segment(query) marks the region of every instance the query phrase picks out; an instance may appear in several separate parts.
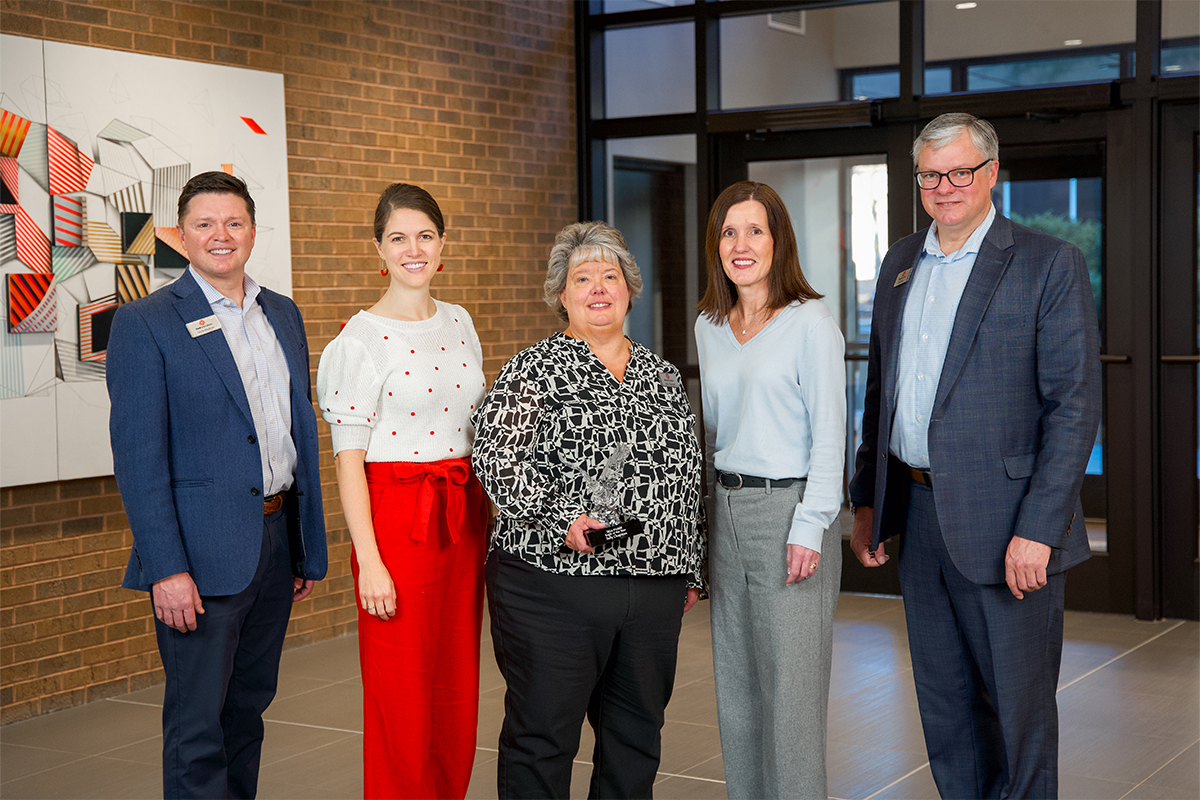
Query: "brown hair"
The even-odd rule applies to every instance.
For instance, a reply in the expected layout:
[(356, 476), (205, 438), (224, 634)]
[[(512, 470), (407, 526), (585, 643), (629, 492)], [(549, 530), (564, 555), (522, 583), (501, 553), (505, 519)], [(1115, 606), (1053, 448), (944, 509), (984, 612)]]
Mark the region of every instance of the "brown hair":
[(758, 182), (742, 181), (731, 185), (721, 192), (711, 209), (707, 227), (705, 250), (709, 286), (697, 307), (713, 324), (724, 324), (737, 299), (737, 287), (725, 274), (720, 255), (720, 237), (726, 216), (733, 205), (752, 200), (762, 203), (766, 211), (768, 227), (774, 243), (772, 264), (768, 273), (768, 308), (781, 308), (796, 300), (806, 301), (823, 297), (806, 280), (799, 261), (797, 243), (790, 218), (782, 199), (770, 186)]
[(189, 179), (181, 191), (177, 208), (177, 224), (182, 225), (190, 201), (198, 194), (232, 194), (240, 197), (245, 201), (252, 225), (255, 224), (255, 204), (244, 181), (223, 171), (208, 171), (196, 175)]
[(387, 222), (393, 212), (399, 209), (409, 209), (424, 213), (434, 224), (439, 236), (445, 236), (445, 223), (439, 205), (427, 191), (418, 186), (402, 183), (394, 183), (387, 187), (380, 196), (375, 212), (373, 232), (375, 241), (382, 242)]

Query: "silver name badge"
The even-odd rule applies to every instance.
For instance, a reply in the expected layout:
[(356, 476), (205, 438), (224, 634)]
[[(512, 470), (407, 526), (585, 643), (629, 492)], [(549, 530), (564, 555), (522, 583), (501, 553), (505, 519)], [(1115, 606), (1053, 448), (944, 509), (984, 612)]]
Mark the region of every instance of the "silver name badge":
[(187, 323), (186, 326), (191, 336), (195, 338), (216, 330), (220, 330), (222, 326), (215, 314), (207, 317), (203, 318)]
[(903, 271), (898, 274), (893, 285), (893, 288), (897, 287), (907, 282), (910, 278), (914, 268), (910, 268)]
[(676, 375), (672, 373), (664, 371), (659, 373), (659, 377), (660, 381), (665, 387), (674, 389), (682, 386), (680, 378)]

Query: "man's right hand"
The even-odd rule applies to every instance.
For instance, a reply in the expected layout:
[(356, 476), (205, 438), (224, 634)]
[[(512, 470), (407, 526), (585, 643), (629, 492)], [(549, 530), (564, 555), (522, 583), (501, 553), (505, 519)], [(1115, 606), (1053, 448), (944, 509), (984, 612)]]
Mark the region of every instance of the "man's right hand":
[(876, 567), (881, 566), (890, 558), (885, 553), (883, 541), (874, 552), (870, 550), (873, 528), (873, 507), (860, 506), (855, 510), (854, 521), (850, 545), (853, 552), (865, 567)]
[(156, 619), (182, 633), (195, 630), (197, 626), (196, 615), (204, 613), (201, 599), (195, 584), (189, 573), (181, 572), (155, 582), (152, 586), (152, 598)]

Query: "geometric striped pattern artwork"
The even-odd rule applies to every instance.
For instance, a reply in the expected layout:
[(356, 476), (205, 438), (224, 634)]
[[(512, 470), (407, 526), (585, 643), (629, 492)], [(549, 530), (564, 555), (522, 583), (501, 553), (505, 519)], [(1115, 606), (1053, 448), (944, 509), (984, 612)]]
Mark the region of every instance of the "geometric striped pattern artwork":
[(18, 156), (31, 124), (30, 120), (26, 119), (6, 110), (0, 109), (0, 155), (7, 157), (14, 158)]
[(174, 227), (177, 223), (177, 206), (179, 197), (185, 184), (190, 176), (190, 164), (182, 164), (154, 169), (152, 196), (154, 218), (156, 227)]
[(79, 331), (79, 360), (84, 362), (103, 361), (105, 357), (113, 316), (118, 308), (115, 296), (111, 295), (86, 304), (81, 304), (78, 309)]
[(177, 227), (156, 227), (155, 230), (156, 237), (162, 242), (174, 250), (182, 257), (186, 259), (187, 254), (180, 236)]
[(134, 149), (118, 143), (101, 138), (96, 140), (98, 164), (103, 166), (106, 172), (104, 194), (110, 194), (150, 175), (144, 166), (139, 169), (138, 164), (141, 160)]
[[(178, 249), (171, 243), (163, 239), (161, 233), (156, 238), (156, 249), (154, 259), (154, 265), (156, 269), (164, 270), (183, 269), (189, 264), (186, 255), (181, 255)], [(178, 239), (175, 228), (158, 228), (159, 232), (168, 231)]]
[(121, 142), (131, 142), (146, 138), (149, 134), (125, 122), (114, 119), (103, 129), (96, 135), (100, 138)]
[(222, 171), (229, 175), (233, 175), (233, 163), (223, 163), (219, 165)]
[(53, 128), (48, 128), (49, 179), (50, 193), (56, 195), (71, 192), (82, 192), (87, 185), (94, 163), (93, 159), (79, 151), (76, 145)]
[(10, 213), (2, 213), (0, 217), (0, 264), (4, 264), (17, 257), (16, 240), (15, 215)]
[(86, 224), (87, 239), (86, 244), (92, 250), (99, 261), (117, 264), (127, 263), (134, 264), (139, 264), (143, 262), (134, 256), (125, 255), (122, 251), (120, 235), (105, 223), (88, 220)]
[(62, 247), (57, 245), (52, 247), (52, 266), (53, 274), (57, 281), (61, 283), (98, 263), (92, 251), (86, 247)]
[(143, 182), (139, 181), (107, 195), (107, 199), (121, 213), (133, 212), (142, 213), (148, 211)]
[[(151, 218), (151, 214), (138, 212), (122, 212), (120, 216), (120, 228), (122, 247), (123, 251), (127, 253), (136, 252), (130, 249), (136, 240), (145, 234)], [(153, 229), (150, 225), (149, 236), (153, 237)], [(154, 252), (150, 249), (149, 253)]]
[(35, 182), (46, 192), (50, 193), (49, 168), (47, 138), (47, 125), (40, 123), (32, 123), (27, 133), (25, 142), (17, 159), (18, 163)]
[(33, 271), (47, 274), (51, 273), (50, 250), (50, 243), (46, 236), (21, 206), (8, 206), (0, 208), (0, 212), (14, 214), (16, 226), (17, 258)]
[(156, 251), (156, 238), (151, 216), (147, 214), (141, 214), (146, 219), (142, 228), (128, 245), (124, 248), (126, 253), (140, 255), (154, 255)]
[(57, 311), (56, 294), (52, 275), (36, 273), (14, 273), (6, 276), (8, 303), (8, 327), (11, 332), (18, 333), (52, 332), (57, 330)]
[(116, 298), (119, 305), (149, 295), (150, 272), (149, 267), (142, 265), (116, 265)]
[(6, 202), (19, 203), (19, 170), (18, 161), (14, 158), (0, 157), (0, 180), (3, 184), (6, 196), (12, 198)]
[(54, 227), (54, 244), (60, 246), (81, 246), (83, 233), (83, 203), (78, 199), (62, 195), (53, 197)]
[(78, 359), (78, 344), (73, 341), (66, 341), (55, 337), (55, 365), (56, 377), (65, 382), (84, 382), (103, 381), (105, 377), (105, 361), (83, 362)]

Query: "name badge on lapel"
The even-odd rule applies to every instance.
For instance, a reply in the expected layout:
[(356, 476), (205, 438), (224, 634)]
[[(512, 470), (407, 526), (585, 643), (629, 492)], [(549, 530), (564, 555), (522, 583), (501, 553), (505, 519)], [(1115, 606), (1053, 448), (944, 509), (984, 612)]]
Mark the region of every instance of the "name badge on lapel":
[(897, 287), (907, 282), (910, 278), (914, 268), (910, 268), (903, 271), (898, 274), (893, 285), (893, 288)]
[(680, 378), (676, 375), (669, 372), (665, 371), (659, 373), (660, 382), (667, 388), (675, 389), (683, 387), (682, 386)]
[(222, 326), (215, 314), (207, 317), (203, 318), (187, 323), (186, 326), (191, 336), (195, 338), (216, 330), (220, 330)]

